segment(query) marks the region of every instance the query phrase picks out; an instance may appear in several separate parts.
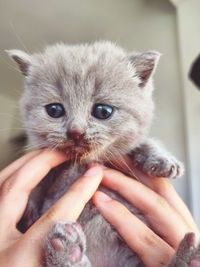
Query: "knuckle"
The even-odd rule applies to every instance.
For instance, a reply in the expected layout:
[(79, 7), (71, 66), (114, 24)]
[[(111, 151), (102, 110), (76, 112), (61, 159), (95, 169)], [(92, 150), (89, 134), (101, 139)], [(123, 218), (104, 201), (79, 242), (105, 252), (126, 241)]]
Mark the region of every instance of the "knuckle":
[(172, 248), (170, 248), (166, 249), (163, 253), (163, 255), (162, 259), (163, 265), (160, 266), (167, 266), (165, 265), (169, 266), (168, 265), (171, 261), (173, 257), (175, 252)]
[(147, 246), (152, 247), (156, 246), (158, 242), (158, 240), (156, 236), (154, 235), (156, 234), (149, 234), (145, 236), (144, 239), (145, 244), (147, 244)]
[(155, 192), (161, 196), (168, 195), (166, 194), (170, 193), (173, 188), (173, 186), (168, 179), (164, 178), (159, 178), (158, 182), (154, 184), (154, 188), (153, 188)]
[(159, 204), (164, 210), (166, 207), (166, 210), (169, 206), (167, 202), (162, 196), (158, 195), (157, 194), (155, 201), (156, 203), (154, 204), (158, 205)]
[(57, 215), (57, 210), (54, 206), (52, 207), (51, 207), (49, 211), (45, 214), (45, 219), (50, 222), (55, 221), (57, 217), (58, 213)]
[(157, 194), (153, 194), (151, 198), (151, 201), (150, 201), (146, 203), (146, 207), (148, 208), (147, 212), (150, 211), (155, 210), (155, 206), (160, 209), (160, 208), (164, 209), (164, 208), (168, 209), (169, 205), (166, 199), (160, 195), (156, 193)]
[(2, 198), (8, 195), (13, 189), (15, 182), (14, 183), (13, 179), (9, 178), (10, 179), (5, 180), (2, 184), (0, 188), (0, 198)]

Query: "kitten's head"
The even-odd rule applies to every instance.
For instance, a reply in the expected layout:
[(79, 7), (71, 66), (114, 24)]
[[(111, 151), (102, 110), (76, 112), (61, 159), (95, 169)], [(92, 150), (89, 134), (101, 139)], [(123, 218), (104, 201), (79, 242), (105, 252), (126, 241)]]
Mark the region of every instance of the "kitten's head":
[(30, 55), (17, 49), (8, 51), (9, 55), (16, 61), (25, 79), (25, 89), (21, 102), (21, 108), (25, 126), (31, 143), (36, 148), (55, 148), (63, 151), (70, 152), (72, 158), (86, 161), (112, 158), (128, 152), (130, 148), (139, 144), (147, 133), (151, 122), (153, 110), (152, 93), (152, 76), (160, 54), (153, 51), (142, 53), (127, 54), (124, 50), (109, 42), (98, 42), (91, 45), (71, 45), (59, 44), (48, 47), (43, 53)]

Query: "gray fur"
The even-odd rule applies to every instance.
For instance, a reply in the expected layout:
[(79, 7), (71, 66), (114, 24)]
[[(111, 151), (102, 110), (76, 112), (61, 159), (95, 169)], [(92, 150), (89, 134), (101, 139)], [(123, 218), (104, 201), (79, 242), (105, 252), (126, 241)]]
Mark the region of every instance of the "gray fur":
[(199, 267), (200, 265), (200, 246), (199, 237), (197, 238), (194, 233), (187, 233), (184, 238), (180, 244), (176, 254), (169, 265), (167, 266), (170, 267)]
[(66, 223), (60, 222), (54, 225), (46, 240), (45, 246), (45, 250), (46, 262), (47, 266), (64, 267), (91, 267), (89, 260), (85, 254), (86, 250), (86, 241), (85, 236), (82, 230), (80, 225), (78, 223), (70, 222)]
[[(22, 116), (32, 148), (47, 148), (57, 149), (71, 155), (71, 161), (60, 166), (51, 171), (45, 179), (33, 190), (24, 216), (18, 227), (22, 230), (26, 230), (37, 219), (58, 199), (66, 192), (69, 187), (86, 169), (86, 164), (95, 161), (110, 165), (117, 168), (113, 163), (117, 161), (125, 165), (124, 156), (128, 156), (136, 166), (150, 175), (157, 176), (174, 177), (182, 174), (184, 168), (176, 159), (154, 142), (148, 138), (148, 132), (152, 121), (154, 106), (152, 99), (153, 84), (152, 77), (160, 54), (154, 51), (128, 54), (121, 48), (109, 42), (97, 42), (90, 45), (71, 45), (59, 44), (47, 47), (44, 52), (30, 55), (18, 50), (10, 50), (9, 54), (17, 63), (25, 78), (25, 89), (21, 101)], [(66, 253), (71, 239), (63, 231), (64, 226), (59, 224), (55, 225), (48, 235), (45, 247), (46, 253), (46, 267), (62, 267), (71, 266), (76, 267), (90, 266), (89, 259), (93, 267), (130, 267), (143, 266), (142, 262), (126, 245), (120, 237), (102, 217), (91, 203), (88, 203), (79, 219), (87, 239), (86, 256), (83, 251), (81, 260), (71, 265), (65, 262), (70, 262), (68, 256), (59, 256), (51, 241), (56, 237), (66, 241), (63, 246)], [(114, 106), (115, 111), (108, 120), (100, 120), (91, 115), (94, 103), (102, 103)], [(67, 113), (60, 118), (50, 118), (44, 106), (51, 103), (62, 103)], [(116, 194), (104, 188), (100, 188), (113, 197), (121, 201), (135, 214), (145, 221), (144, 216), (137, 210)], [(71, 140), (70, 133), (75, 130), (84, 134), (83, 140)], [(128, 168), (125, 172), (131, 174)], [(85, 239), (80, 236), (79, 241)], [(58, 239), (54, 242), (60, 244)]]

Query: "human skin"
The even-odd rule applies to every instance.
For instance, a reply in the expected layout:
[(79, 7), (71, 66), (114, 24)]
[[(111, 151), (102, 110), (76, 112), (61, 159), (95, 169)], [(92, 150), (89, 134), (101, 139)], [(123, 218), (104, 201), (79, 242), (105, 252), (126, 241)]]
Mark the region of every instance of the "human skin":
[(67, 160), (66, 156), (57, 152), (44, 150), (32, 152), (21, 158), (9, 166), (0, 173), (0, 259), (0, 267), (19, 267), (23, 266), (30, 267), (42, 267), (43, 255), (43, 242), (45, 237), (52, 226), (57, 221), (76, 221), (85, 205), (93, 195), (101, 181), (103, 174), (102, 168), (99, 166), (95, 166), (90, 169), (72, 185), (68, 192), (61, 198), (57, 202), (50, 210), (46, 213), (24, 234), (20, 233), (16, 228), (17, 223), (21, 217), (24, 211), (31, 191), (52, 168)]
[[(119, 172), (97, 165), (92, 166), (87, 172), (74, 183), (67, 193), (24, 234), (20, 233), (16, 228), (16, 224), (20, 219), (24, 211), (31, 191), (43, 178), (52, 168), (67, 160), (67, 157), (60, 153), (55, 151), (42, 150), (29, 153), (10, 165), (0, 173), (0, 265), (8, 267), (14, 266), (43, 267), (43, 241), (46, 235), (52, 226), (56, 221), (76, 221), (85, 205), (93, 195), (94, 203), (102, 214), (117, 230), (128, 244), (141, 258), (147, 267), (152, 267), (152, 256), (154, 260), (154, 267), (159, 265), (160, 262), (168, 262), (173, 255), (180, 241), (187, 232), (198, 232), (198, 228), (195, 224), (191, 215), (182, 201), (177, 194), (168, 180), (160, 178), (155, 179), (144, 176), (140, 173), (137, 175), (140, 179), (141, 183), (126, 176)], [(151, 225), (151, 229), (132, 214), (120, 203), (111, 199), (101, 192), (96, 190), (101, 182), (106, 186), (118, 192), (137, 207), (145, 214)]]
[(135, 216), (127, 210), (127, 208), (117, 201), (113, 200), (102, 192), (97, 191), (93, 197), (94, 204), (95, 204), (102, 215), (113, 225), (129, 246), (132, 249), (139, 255), (146, 267), (152, 267), (165, 266), (169, 263), (185, 234), (189, 232), (194, 232), (199, 235), (199, 230), (192, 217), (188, 209), (176, 192), (169, 180), (165, 178), (149, 178), (135, 169), (133, 173), (137, 173), (140, 181), (132, 179), (117, 171), (105, 168), (104, 169), (104, 177), (102, 181), (103, 185), (117, 192), (137, 208), (144, 214), (151, 226), (151, 229), (147, 226)]

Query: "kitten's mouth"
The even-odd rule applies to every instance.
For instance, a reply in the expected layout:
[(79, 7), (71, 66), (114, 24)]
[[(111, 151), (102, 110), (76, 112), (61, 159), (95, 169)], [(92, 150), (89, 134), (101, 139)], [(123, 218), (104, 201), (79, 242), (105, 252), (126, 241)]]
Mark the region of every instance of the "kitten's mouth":
[(81, 160), (86, 159), (91, 150), (92, 149), (89, 143), (84, 142), (80, 143), (76, 143), (73, 141), (70, 140), (66, 142), (59, 145), (59, 150), (63, 151), (63, 152), (68, 154), (70, 156), (71, 160)]

